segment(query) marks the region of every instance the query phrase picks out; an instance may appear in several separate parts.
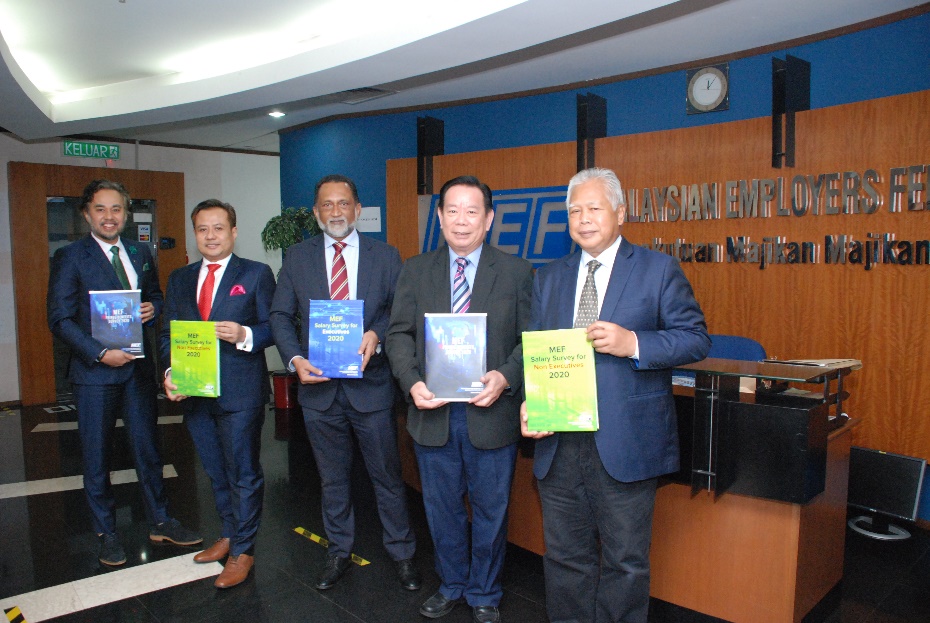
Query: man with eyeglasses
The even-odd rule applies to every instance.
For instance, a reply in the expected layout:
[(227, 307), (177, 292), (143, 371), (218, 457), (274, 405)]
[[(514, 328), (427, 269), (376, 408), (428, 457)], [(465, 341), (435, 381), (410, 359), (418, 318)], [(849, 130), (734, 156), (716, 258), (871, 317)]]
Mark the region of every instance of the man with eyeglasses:
[[(351, 496), (351, 479), (354, 434), (374, 487), (386, 551), (396, 563), (399, 580), (404, 589), (414, 591), (421, 587), (421, 577), (414, 563), (415, 538), (409, 523), (405, 487), (401, 474), (395, 419), (393, 415), (394, 387), (388, 362), (380, 347), (388, 326), (401, 261), (398, 249), (358, 233), (354, 226), (362, 211), (354, 181), (342, 175), (327, 175), (316, 184), (313, 210), (323, 233), (288, 248), (271, 308), (272, 332), (283, 361), (300, 379), (298, 398), (322, 484), (323, 523), (329, 543), (327, 558), (314, 586), (319, 590), (330, 590), (350, 567), (354, 535), (354, 511)], [(363, 338), (357, 350), (362, 357), (362, 379), (332, 379), (322, 376), (322, 370), (308, 359), (308, 324), (309, 300), (364, 300)]]

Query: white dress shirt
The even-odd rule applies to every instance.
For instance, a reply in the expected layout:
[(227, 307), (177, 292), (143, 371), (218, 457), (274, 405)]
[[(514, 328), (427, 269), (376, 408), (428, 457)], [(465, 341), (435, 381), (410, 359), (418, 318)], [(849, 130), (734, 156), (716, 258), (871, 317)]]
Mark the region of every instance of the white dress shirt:
[(112, 263), (112, 257), (111, 249), (114, 244), (119, 247), (119, 255), (128, 279), (130, 285), (130, 289), (139, 289), (138, 284), (139, 283), (138, 276), (126, 250), (119, 237), (116, 243), (107, 242), (101, 239), (92, 233), (92, 237), (98, 244), (104, 252), (109, 261)]

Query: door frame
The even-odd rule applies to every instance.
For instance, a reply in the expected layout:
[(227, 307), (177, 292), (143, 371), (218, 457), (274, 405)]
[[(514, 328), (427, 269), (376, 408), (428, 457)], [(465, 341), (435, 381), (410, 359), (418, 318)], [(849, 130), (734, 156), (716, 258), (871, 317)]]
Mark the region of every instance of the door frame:
[(46, 203), (49, 196), (81, 196), (85, 186), (93, 179), (107, 179), (124, 184), (132, 197), (157, 201), (159, 236), (175, 238), (176, 243), (173, 249), (159, 251), (158, 269), (161, 287), (165, 290), (168, 274), (187, 263), (183, 173), (16, 162), (8, 162), (8, 174), (12, 258), (17, 330), (20, 401), (25, 406), (56, 402), (52, 337), (48, 327), (46, 305), (47, 288), (50, 270), (49, 263), (48, 227)]

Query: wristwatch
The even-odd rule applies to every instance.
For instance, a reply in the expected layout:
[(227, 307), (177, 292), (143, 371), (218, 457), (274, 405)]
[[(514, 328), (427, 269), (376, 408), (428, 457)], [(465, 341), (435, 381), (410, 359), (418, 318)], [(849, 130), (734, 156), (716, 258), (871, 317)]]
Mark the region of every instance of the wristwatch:
[(108, 351), (110, 349), (104, 348), (98, 355), (95, 360), (95, 363), (100, 363)]

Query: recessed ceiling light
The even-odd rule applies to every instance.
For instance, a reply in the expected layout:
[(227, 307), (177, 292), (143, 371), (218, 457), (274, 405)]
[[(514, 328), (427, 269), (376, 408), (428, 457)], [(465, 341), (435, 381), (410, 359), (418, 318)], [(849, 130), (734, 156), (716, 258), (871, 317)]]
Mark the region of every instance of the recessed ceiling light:
[(284, 117), (286, 113), (279, 111), (273, 111), (267, 114), (272, 117), (277, 118)]

